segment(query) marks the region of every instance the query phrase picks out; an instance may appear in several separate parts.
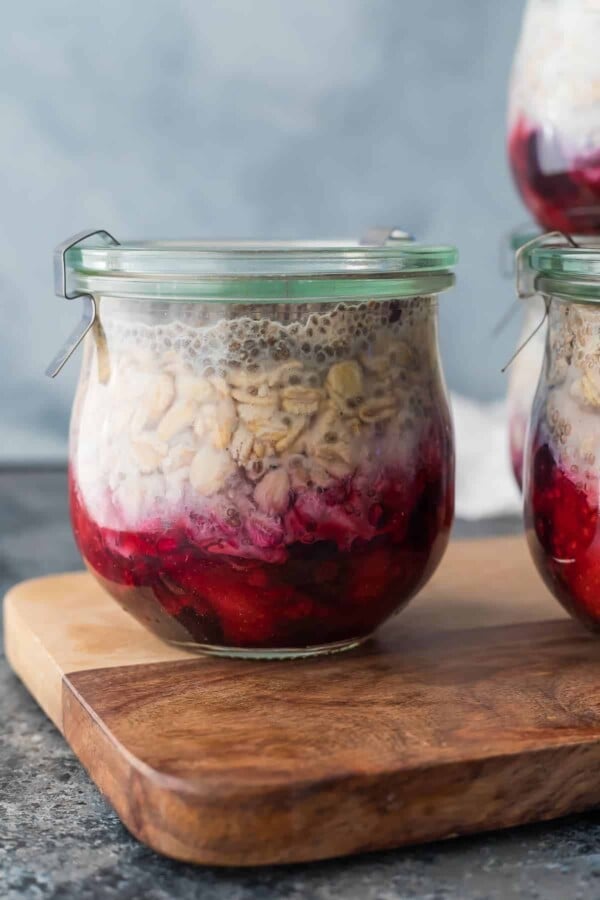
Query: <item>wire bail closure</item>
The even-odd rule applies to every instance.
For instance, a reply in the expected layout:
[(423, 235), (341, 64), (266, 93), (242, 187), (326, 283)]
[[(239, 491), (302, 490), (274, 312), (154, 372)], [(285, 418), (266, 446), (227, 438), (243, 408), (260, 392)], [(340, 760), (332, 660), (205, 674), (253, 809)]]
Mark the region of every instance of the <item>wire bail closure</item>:
[[(529, 299), (537, 293), (535, 285), (534, 274), (528, 263), (528, 251), (535, 247), (544, 245), (549, 239), (562, 238), (573, 247), (579, 246), (569, 234), (559, 231), (554, 231), (537, 236), (517, 249), (515, 253), (515, 264), (517, 296), (521, 300)], [(506, 364), (501, 370), (503, 374), (542, 327), (549, 314), (550, 298), (543, 295), (545, 310), (542, 319), (532, 332), (517, 348)]]
[(81, 319), (61, 347), (46, 369), (45, 374), (53, 379), (62, 369), (86, 335), (94, 325), (97, 319), (97, 307), (95, 298), (90, 294), (82, 292), (69, 292), (67, 285), (66, 254), (68, 250), (84, 242), (93, 237), (99, 237), (101, 245), (120, 245), (118, 241), (107, 231), (103, 229), (82, 231), (63, 242), (54, 250), (54, 273), (55, 295), (68, 300), (80, 298), (85, 301)]
[(561, 231), (552, 231), (537, 236), (517, 249), (515, 253), (515, 263), (516, 285), (517, 295), (519, 299), (528, 299), (535, 295), (536, 291), (534, 280), (534, 273), (528, 263), (528, 252), (535, 247), (542, 246), (552, 239), (561, 238), (567, 241), (572, 246), (577, 246), (573, 238)]

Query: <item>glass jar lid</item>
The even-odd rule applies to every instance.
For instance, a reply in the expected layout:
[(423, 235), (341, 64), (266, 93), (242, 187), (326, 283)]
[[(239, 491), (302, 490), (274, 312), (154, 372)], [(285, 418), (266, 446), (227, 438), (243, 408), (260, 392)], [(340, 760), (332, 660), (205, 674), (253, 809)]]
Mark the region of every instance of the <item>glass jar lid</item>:
[(584, 302), (600, 303), (600, 237), (584, 236), (569, 237), (559, 232), (555, 232), (541, 237), (523, 248), (524, 253), (523, 268), (530, 270), (536, 290), (541, 293)]
[(71, 294), (109, 295), (181, 301), (304, 302), (308, 300), (337, 301), (343, 298), (388, 298), (440, 292), (454, 283), (452, 268), (457, 263), (457, 250), (449, 246), (428, 246), (414, 243), (408, 239), (392, 240), (377, 246), (351, 241), (217, 241), (131, 241), (111, 244), (93, 237), (64, 251), (65, 281)]

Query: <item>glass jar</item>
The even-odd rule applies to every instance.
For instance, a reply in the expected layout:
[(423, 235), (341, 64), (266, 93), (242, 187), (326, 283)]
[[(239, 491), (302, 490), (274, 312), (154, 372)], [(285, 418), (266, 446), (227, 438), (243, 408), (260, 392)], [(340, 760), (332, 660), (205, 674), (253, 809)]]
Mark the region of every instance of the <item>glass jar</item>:
[[(542, 365), (546, 335), (546, 329), (544, 321), (544, 300), (535, 294), (524, 301), (524, 315), (517, 345), (518, 352), (510, 366), (507, 400), (509, 431), (509, 449), (512, 469), (519, 488), (522, 489), (522, 472), (526, 433), (534, 397)], [(517, 250), (536, 237), (537, 232), (516, 230), (510, 235), (510, 248), (512, 260)]]
[(510, 89), (508, 151), (516, 186), (533, 216), (544, 229), (584, 233), (597, 232), (600, 228), (600, 54), (597, 49), (600, 38), (600, 0), (528, 0), (521, 35), (514, 62)]
[(397, 242), (379, 247), (337, 243), (181, 244), (161, 242), (94, 246), (78, 244), (66, 252), (66, 279), (73, 293), (93, 296), (98, 317), (86, 338), (82, 372), (72, 418), (70, 446), (70, 502), (74, 534), (87, 567), (121, 606), (164, 640), (209, 654), (276, 657), (326, 653), (356, 646), (423, 587), (445, 550), (453, 515), (454, 439), (437, 344), (437, 294), (453, 285), (454, 249)]
[(600, 530), (598, 517), (600, 472), (600, 240), (578, 238), (579, 247), (571, 246), (558, 236), (527, 252), (528, 263), (535, 274), (535, 286), (548, 302), (548, 335), (543, 370), (533, 408), (525, 465), (525, 517), (529, 545), (537, 566), (549, 587), (567, 610), (591, 626), (600, 626)]

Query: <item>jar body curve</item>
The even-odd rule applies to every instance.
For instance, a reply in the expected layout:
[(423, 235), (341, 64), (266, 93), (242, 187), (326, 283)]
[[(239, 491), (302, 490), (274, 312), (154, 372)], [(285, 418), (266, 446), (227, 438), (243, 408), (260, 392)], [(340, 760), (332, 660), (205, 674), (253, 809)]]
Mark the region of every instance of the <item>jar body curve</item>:
[(410, 599), (426, 581), (442, 556), (452, 522), (454, 461), (452, 430), (437, 344), (437, 297), (433, 295), (388, 301), (285, 304), (169, 302), (99, 297), (99, 325), (86, 339), (83, 368), (72, 418), (70, 449), (70, 502), (75, 538), (89, 569), (126, 610), (165, 640), (207, 652), (273, 656), (326, 652), (357, 644)]

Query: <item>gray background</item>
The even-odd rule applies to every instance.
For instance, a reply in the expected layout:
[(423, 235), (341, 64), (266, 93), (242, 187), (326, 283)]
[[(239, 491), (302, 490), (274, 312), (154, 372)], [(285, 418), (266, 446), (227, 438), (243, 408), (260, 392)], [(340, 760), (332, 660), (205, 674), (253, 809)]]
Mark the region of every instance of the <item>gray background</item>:
[(76, 361), (53, 383), (41, 373), (77, 317), (76, 308), (52, 296), (51, 253), (56, 242), (87, 226), (104, 226), (121, 237), (263, 236), (290, 237), (358, 235), (371, 223), (396, 223), (412, 231), (422, 240), (456, 242), (461, 252), (458, 287), (442, 304), (442, 347), (448, 382), (453, 389), (487, 400), (501, 395), (506, 384), (499, 371), (515, 339), (516, 321), (494, 342), (489, 333), (512, 296), (512, 284), (500, 276), (498, 259), (501, 236), (526, 217), (510, 182), (505, 159), (505, 113), (507, 78), (520, 24), (523, 0), (409, 0), (147, 0), (141, 1), (23, 0), (3, 6), (0, 36), (0, 182), (2, 186), (0, 253), (0, 460), (21, 461), (63, 458), (68, 415), (78, 367)]

